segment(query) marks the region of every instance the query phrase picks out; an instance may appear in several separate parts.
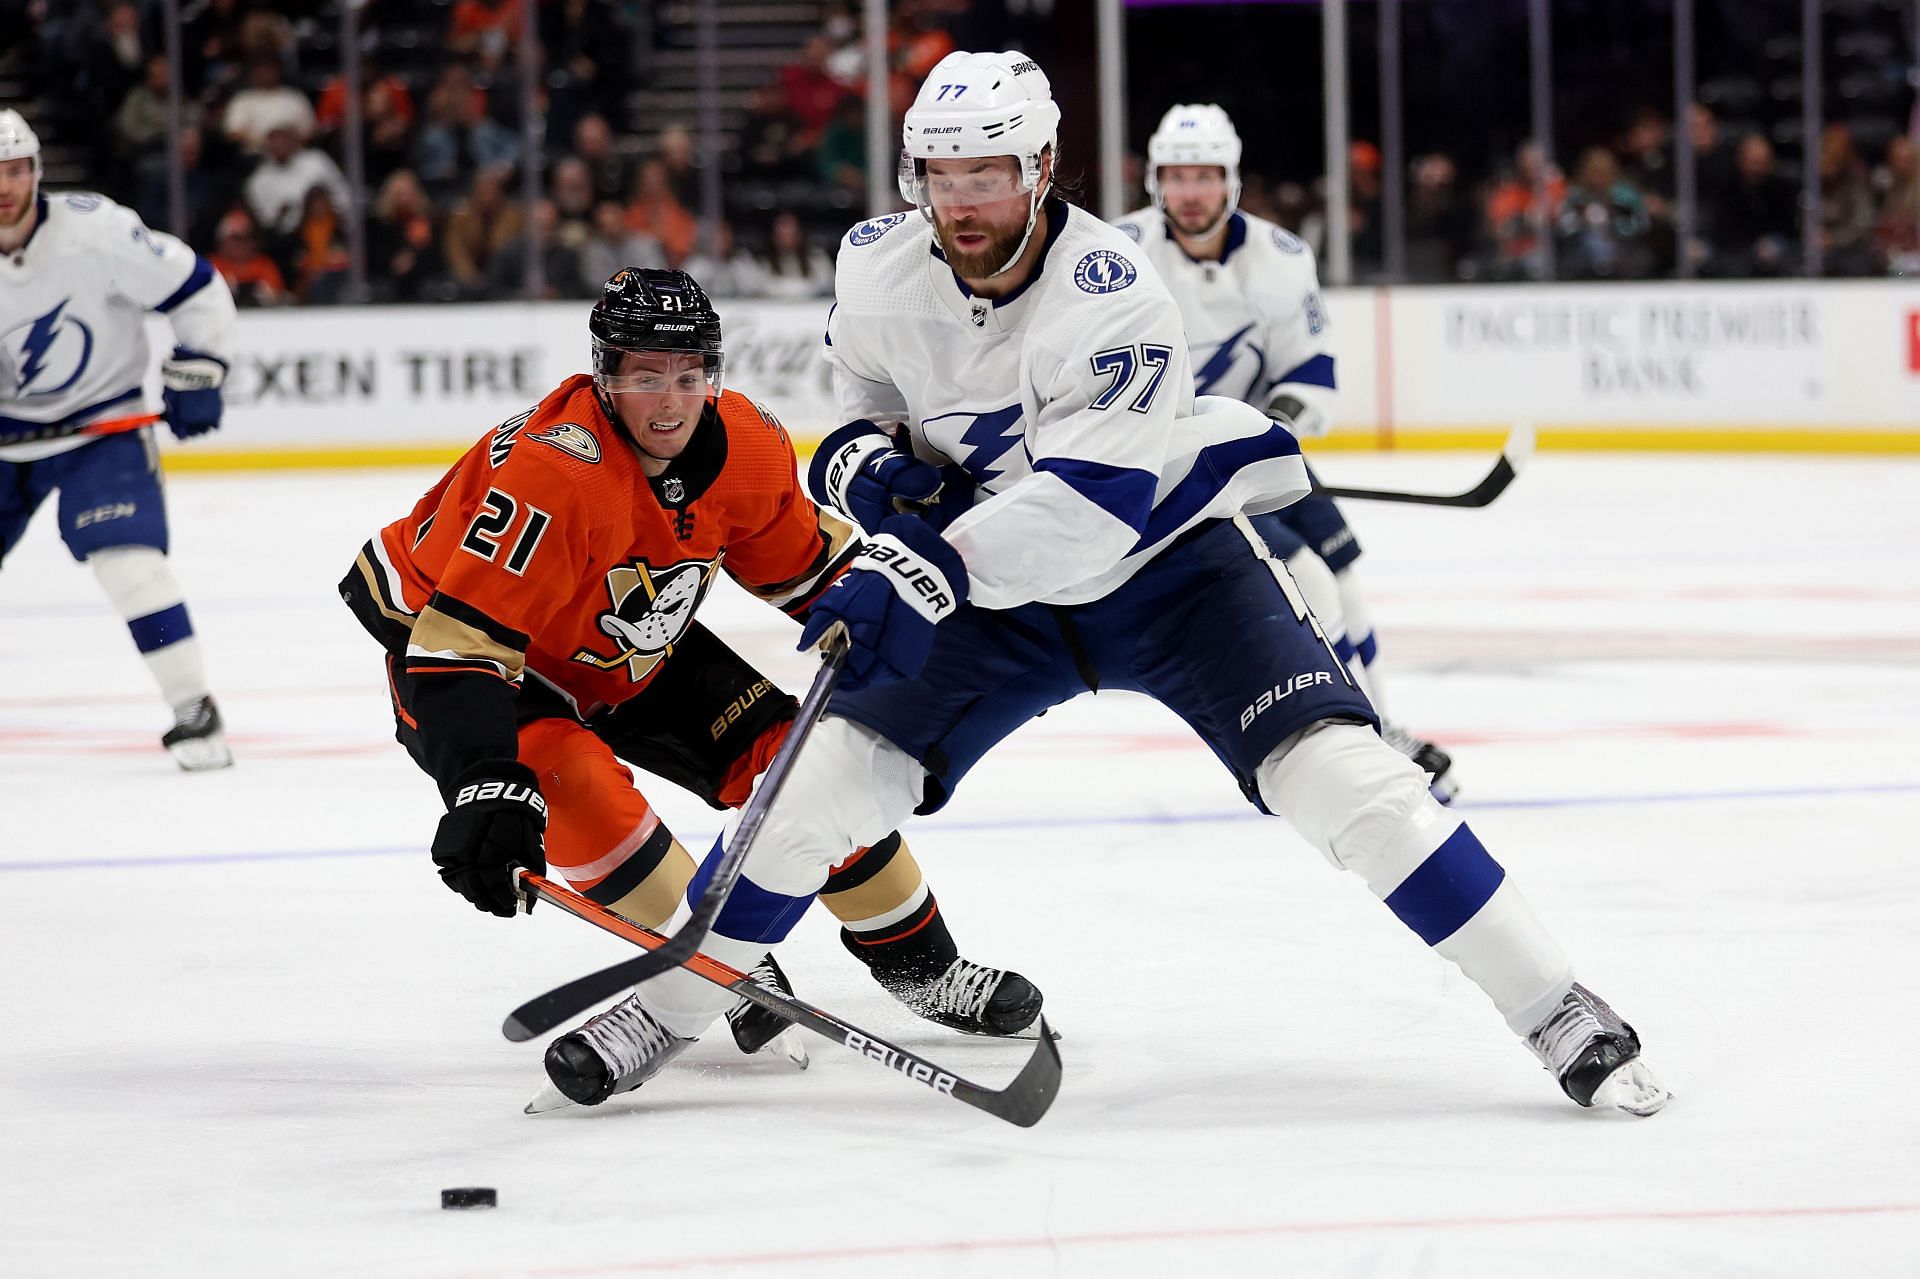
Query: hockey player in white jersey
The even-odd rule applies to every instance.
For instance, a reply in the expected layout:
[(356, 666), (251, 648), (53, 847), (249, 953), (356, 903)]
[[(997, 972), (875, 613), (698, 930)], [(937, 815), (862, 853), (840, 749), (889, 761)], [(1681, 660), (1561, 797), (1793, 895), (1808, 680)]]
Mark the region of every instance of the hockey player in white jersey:
[[(1152, 695), (1191, 724), (1260, 809), (1282, 815), (1337, 866), (1355, 870), (1409, 928), (1478, 983), (1574, 1101), (1650, 1115), (1666, 1102), (1630, 1027), (1574, 978), (1567, 959), (1472, 831), (1428, 794), (1424, 773), (1379, 738), (1372, 708), (1326, 641), (1274, 547), (1275, 511), (1309, 488), (1293, 434), (1237, 399), (1196, 397), (1178, 307), (1138, 248), (1119, 231), (1052, 197), (1059, 112), (1040, 67), (1020, 53), (953, 53), (936, 66), (905, 117), (902, 189), (918, 210), (856, 225), (840, 250), (827, 353), (846, 426), (828, 438), (811, 468), (810, 483), (870, 531), (861, 556), (811, 607), (802, 646), (843, 628), (851, 645), (842, 682), (766, 820), (703, 950), (744, 968), (793, 927), (834, 863), (914, 813), (938, 809), (985, 751), (1034, 716), (1087, 690), (1125, 689)], [(630, 996), (632, 1042), (600, 1062), (612, 1092), (638, 1086), (728, 1007), (728, 993), (675, 969)]]
[[(1179, 306), (1193, 357), (1197, 393), (1233, 396), (1287, 425), (1298, 438), (1320, 437), (1332, 426), (1336, 405), (1336, 376), (1328, 316), (1311, 248), (1284, 228), (1239, 210), (1241, 141), (1224, 109), (1211, 105), (1176, 105), (1166, 112), (1148, 143), (1146, 182), (1154, 206), (1129, 214), (1117, 223), (1159, 271)], [(1429, 773), (1436, 796), (1447, 803), (1456, 791), (1448, 753), (1387, 719), (1378, 644), (1354, 567), (1362, 548), (1333, 499), (1311, 496), (1287, 507), (1279, 516), (1293, 543), (1278, 548), (1340, 656), (1353, 668), (1382, 718), (1382, 735)]]
[(178, 344), (162, 367), (164, 421), (183, 440), (217, 428), (236, 315), (228, 287), (207, 261), (174, 237), (148, 230), (135, 213), (93, 193), (42, 193), (40, 143), (26, 121), (11, 109), (0, 111), (0, 562), (15, 548), (37, 508), (57, 490), (59, 531), (74, 559), (87, 563), (127, 626), (175, 718), (161, 742), (181, 768), (194, 772), (232, 763), (182, 593), (166, 558), (169, 538), (152, 430), (84, 433), (143, 413), (149, 350), (143, 319), (150, 310), (168, 317)]

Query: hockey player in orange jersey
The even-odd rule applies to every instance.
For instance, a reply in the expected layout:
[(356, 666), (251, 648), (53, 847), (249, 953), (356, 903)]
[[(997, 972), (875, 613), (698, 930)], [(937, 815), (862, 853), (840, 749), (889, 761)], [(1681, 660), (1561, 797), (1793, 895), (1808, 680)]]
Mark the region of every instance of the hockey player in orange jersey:
[[(629, 268), (610, 279), (592, 313), (593, 375), (572, 375), (535, 407), (484, 435), (412, 509), (368, 541), (340, 586), (344, 600), (384, 649), (399, 741), (438, 785), (449, 809), (432, 842), (432, 857), (446, 883), (484, 912), (515, 914), (511, 867), (553, 868), (583, 894), (648, 927), (665, 925), (682, 902), (696, 865), (635, 786), (622, 761), (686, 787), (716, 807), (741, 805), (785, 737), (797, 704), (694, 619), (700, 602), (722, 569), (749, 591), (798, 619), (850, 560), (859, 532), (805, 495), (790, 440), (773, 415), (724, 385), (720, 322), (702, 288), (685, 272)], [(1024, 977), (962, 959), (916, 863), (895, 833), (838, 868), (820, 896), (843, 924), (842, 939), (890, 992), (928, 1019), (977, 1033), (1016, 1034), (1035, 1024), (1042, 996)], [(596, 1069), (624, 1035), (632, 1033), (624, 1002), (553, 1044), (548, 1073), (569, 1098), (589, 1105), (645, 1081)], [(743, 1050), (755, 1051), (778, 1033), (781, 1024), (744, 1003), (730, 1020)], [(755, 978), (784, 983), (768, 957)], [(569, 1059), (594, 1065), (584, 1081)]]

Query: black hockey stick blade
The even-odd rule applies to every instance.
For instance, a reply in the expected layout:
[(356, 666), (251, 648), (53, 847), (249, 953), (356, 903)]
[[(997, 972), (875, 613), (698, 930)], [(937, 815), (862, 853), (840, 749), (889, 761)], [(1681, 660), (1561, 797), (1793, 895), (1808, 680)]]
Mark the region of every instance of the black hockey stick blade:
[(554, 1029), (580, 1012), (638, 985), (636, 973), (647, 956), (641, 955), (585, 975), (533, 998), (512, 1011), (502, 1025), (503, 1036), (510, 1041), (523, 1042)]
[[(1044, 1117), (1059, 1092), (1064, 1067), (1053, 1034), (1044, 1017), (1039, 1021), (1036, 1047), (1016, 1077), (1002, 1089), (981, 1086), (800, 999), (761, 986), (745, 974), (695, 950), (680, 966), (691, 974), (719, 986), (792, 1023), (831, 1040), (934, 1091), (1017, 1126), (1031, 1127)], [(517, 889), (524, 895), (531, 894), (656, 955), (670, 943), (668, 938), (635, 924), (580, 895), (521, 868), (515, 872)]]
[(1454, 494), (1434, 494), (1364, 488), (1333, 486), (1316, 486), (1312, 495), (1341, 499), (1369, 500), (1467, 508), (1487, 506), (1503, 493), (1531, 458), (1536, 437), (1531, 425), (1523, 423), (1514, 427), (1503, 447), (1502, 455), (1483, 479), (1466, 491)]
[(638, 984), (681, 965), (698, 951), (743, 871), (744, 862), (803, 745), (821, 715), (845, 665), (849, 648), (844, 637), (829, 632), (828, 650), (787, 735), (741, 817), (732, 840), (685, 923), (661, 947), (633, 961), (630, 985)]

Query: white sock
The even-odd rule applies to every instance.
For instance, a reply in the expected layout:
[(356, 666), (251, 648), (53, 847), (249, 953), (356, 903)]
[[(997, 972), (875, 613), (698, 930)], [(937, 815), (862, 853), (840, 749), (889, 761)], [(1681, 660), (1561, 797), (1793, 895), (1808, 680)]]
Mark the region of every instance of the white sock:
[(163, 553), (152, 547), (123, 545), (94, 552), (86, 560), (110, 601), (124, 619), (165, 700), (178, 715), (209, 693), (200, 644), (193, 634), (180, 588)]

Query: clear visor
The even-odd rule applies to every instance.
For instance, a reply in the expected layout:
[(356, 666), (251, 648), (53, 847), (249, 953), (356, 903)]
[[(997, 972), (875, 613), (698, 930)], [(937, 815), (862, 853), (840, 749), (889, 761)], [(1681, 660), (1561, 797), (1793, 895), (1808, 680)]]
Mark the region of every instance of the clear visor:
[(688, 395), (699, 394), (708, 398), (717, 398), (723, 387), (723, 358), (718, 354), (708, 355), (691, 351), (617, 347), (595, 338), (594, 343), (595, 385), (608, 394)]
[(1020, 164), (1009, 156), (973, 160), (938, 160), (938, 169), (930, 169), (925, 162), (903, 156), (902, 189), (917, 206), (945, 210), (976, 206), (1025, 197), (1030, 189), (1023, 177)]

